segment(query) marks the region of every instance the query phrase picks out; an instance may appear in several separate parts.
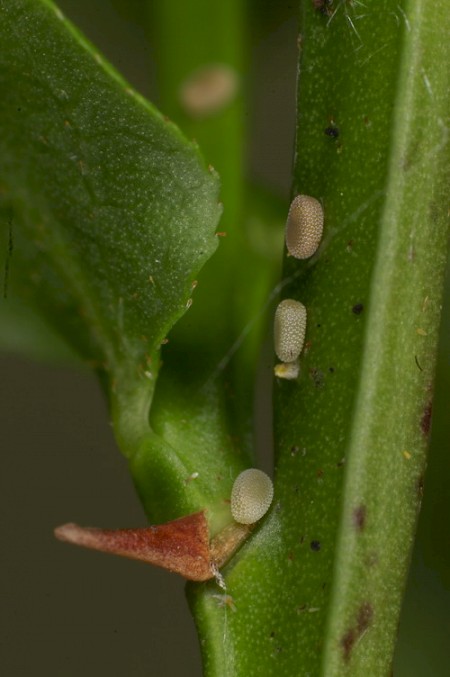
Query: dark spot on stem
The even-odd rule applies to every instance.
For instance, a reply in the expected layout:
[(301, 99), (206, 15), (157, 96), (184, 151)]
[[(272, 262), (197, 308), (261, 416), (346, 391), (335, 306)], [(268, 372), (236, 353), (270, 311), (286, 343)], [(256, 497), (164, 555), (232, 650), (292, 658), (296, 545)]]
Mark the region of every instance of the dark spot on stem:
[(333, 126), (328, 126), (324, 131), (325, 134), (330, 137), (335, 139), (339, 137), (339, 130), (337, 127)]
[(357, 303), (359, 304), (355, 304), (352, 308), (352, 312), (356, 315), (360, 315), (363, 312), (364, 308), (363, 304), (361, 303)]
[(308, 371), (315, 387), (318, 388), (322, 388), (324, 385), (324, 374), (320, 369), (316, 368), (312, 368)]
[(352, 521), (354, 526), (357, 531), (361, 532), (364, 530), (366, 522), (366, 517), (367, 511), (365, 505), (360, 505), (353, 510), (352, 517)]
[(326, 16), (331, 16), (332, 11), (331, 8), (332, 0), (312, 0), (312, 4), (315, 10), (320, 13)]
[(370, 602), (363, 602), (358, 610), (355, 624), (347, 630), (341, 639), (340, 643), (343, 653), (344, 662), (349, 662), (353, 648), (369, 628), (373, 618), (373, 608)]
[(354, 629), (350, 628), (343, 636), (340, 643), (342, 648), (344, 660), (346, 662), (348, 662), (350, 658), (352, 650), (356, 640), (356, 634)]
[(431, 425), (432, 411), (432, 401), (430, 400), (427, 404), (425, 408), (422, 416), (420, 425), (422, 432), (425, 436), (428, 436), (430, 429)]
[(320, 551), (321, 547), (321, 545), (320, 541), (316, 540), (312, 540), (310, 544), (310, 547), (312, 551), (316, 552)]

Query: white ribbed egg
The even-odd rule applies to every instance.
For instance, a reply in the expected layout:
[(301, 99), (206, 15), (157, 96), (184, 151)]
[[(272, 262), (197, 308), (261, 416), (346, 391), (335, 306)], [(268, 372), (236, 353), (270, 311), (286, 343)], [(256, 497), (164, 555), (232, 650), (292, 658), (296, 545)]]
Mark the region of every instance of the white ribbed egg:
[(290, 255), (298, 259), (305, 259), (311, 257), (316, 251), (320, 243), (323, 231), (323, 227), (324, 217), (322, 205), (318, 200), (310, 196), (304, 195), (297, 195), (293, 200), (290, 207), (287, 219), (285, 236), (287, 249)]
[(278, 306), (275, 313), (274, 324), (274, 348), (277, 356), (282, 362), (289, 363), (296, 361), (303, 347), (305, 338), (307, 315), (305, 306), (301, 303), (292, 299), (284, 299)]
[(233, 486), (231, 496), (231, 509), (232, 515), (235, 521), (241, 524), (252, 524), (256, 522), (266, 513), (270, 506), (273, 498), (273, 485), (272, 481), (267, 474), (258, 469), (247, 469), (238, 475)]

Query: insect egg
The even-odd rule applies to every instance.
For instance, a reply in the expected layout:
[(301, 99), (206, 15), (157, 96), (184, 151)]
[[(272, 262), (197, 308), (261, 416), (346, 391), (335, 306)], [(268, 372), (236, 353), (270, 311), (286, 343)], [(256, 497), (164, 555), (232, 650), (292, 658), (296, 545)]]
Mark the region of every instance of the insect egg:
[(231, 496), (231, 509), (232, 515), (235, 521), (241, 524), (252, 524), (256, 522), (266, 513), (270, 506), (273, 498), (273, 486), (272, 481), (267, 474), (258, 469), (247, 469), (238, 475), (233, 485)]
[(289, 254), (298, 259), (305, 259), (311, 257), (316, 251), (319, 245), (322, 235), (324, 218), (322, 205), (318, 200), (312, 197), (304, 195), (297, 195), (292, 202), (288, 214), (286, 226), (286, 244)]
[(275, 313), (274, 326), (274, 346), (276, 354), (281, 361), (287, 363), (294, 362), (298, 357), (303, 347), (305, 337), (307, 314), (305, 306), (301, 303), (292, 299), (284, 299), (278, 306)]
[(239, 86), (238, 74), (230, 67), (224, 64), (209, 64), (201, 67), (192, 73), (185, 81), (180, 90), (180, 101), (185, 111), (190, 115), (197, 118), (206, 117), (219, 111), (229, 104), (236, 96)]

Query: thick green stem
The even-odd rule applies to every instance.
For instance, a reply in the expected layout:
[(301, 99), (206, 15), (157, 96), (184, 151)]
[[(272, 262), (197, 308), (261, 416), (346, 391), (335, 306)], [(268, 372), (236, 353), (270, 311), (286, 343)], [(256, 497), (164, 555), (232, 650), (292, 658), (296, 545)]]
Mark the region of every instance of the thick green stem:
[(446, 198), (450, 171), (448, 138), (449, 112), (447, 17), (443, 3), (430, 11), (421, 0), (395, 4), (385, 1), (323, 3), (321, 10), (306, 0), (302, 3), (299, 108), (294, 191), (320, 198), (325, 210), (325, 234), (319, 254), (309, 261), (286, 260), (283, 296), (303, 301), (308, 310), (307, 347), (302, 357), (299, 381), (275, 383), (276, 487), (274, 508), (263, 525), (225, 570), (225, 579), (236, 610), (219, 608), (211, 584), (193, 592), (208, 675), (325, 675), (389, 675), (401, 601), (420, 500), (428, 432), (448, 226)]

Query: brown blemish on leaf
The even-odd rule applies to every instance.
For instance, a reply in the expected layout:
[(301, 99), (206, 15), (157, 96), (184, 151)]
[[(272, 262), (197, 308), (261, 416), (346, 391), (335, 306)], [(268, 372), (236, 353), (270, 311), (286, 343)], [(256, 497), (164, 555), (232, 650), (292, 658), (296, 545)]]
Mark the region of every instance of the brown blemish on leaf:
[(324, 385), (324, 374), (320, 369), (316, 368), (312, 368), (308, 371), (315, 387), (318, 388), (322, 388)]
[(355, 625), (349, 628), (343, 636), (340, 643), (343, 653), (344, 662), (349, 662), (354, 646), (358, 643), (369, 628), (372, 622), (373, 616), (373, 608), (370, 602), (367, 601), (362, 603), (358, 610)]
[(372, 621), (373, 615), (373, 609), (372, 605), (368, 602), (364, 602), (360, 607), (359, 612), (358, 610), (357, 627), (358, 633), (360, 637), (368, 630)]
[(87, 527), (81, 527), (75, 524), (66, 524), (55, 529), (55, 536), (60, 540), (85, 547), (142, 561), (164, 568), (181, 575), (189, 580), (204, 581), (213, 577), (214, 573), (211, 567), (208, 525), (203, 511), (163, 524), (145, 528), (112, 530)]
[(344, 661), (348, 662), (350, 658), (352, 650), (356, 640), (356, 634), (354, 628), (350, 628), (345, 634), (342, 638), (340, 643), (343, 653)]
[(424, 410), (421, 420), (420, 425), (422, 432), (425, 436), (428, 436), (430, 429), (431, 425), (432, 409), (432, 401), (430, 400), (427, 404)]
[(357, 531), (361, 532), (365, 529), (366, 519), (367, 510), (365, 505), (360, 505), (353, 510), (352, 517), (352, 521), (354, 526)]

